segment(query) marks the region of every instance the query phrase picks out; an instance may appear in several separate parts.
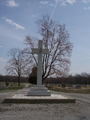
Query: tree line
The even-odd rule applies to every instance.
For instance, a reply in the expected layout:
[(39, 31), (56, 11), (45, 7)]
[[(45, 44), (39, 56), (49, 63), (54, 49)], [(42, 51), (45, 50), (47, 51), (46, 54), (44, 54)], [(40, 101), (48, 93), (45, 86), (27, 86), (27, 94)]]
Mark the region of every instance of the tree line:
[(60, 84), (64, 83), (69, 84), (90, 84), (90, 72), (89, 74), (85, 73), (80, 73), (82, 74), (77, 74), (73, 76), (74, 75), (70, 75), (67, 77), (63, 77), (51, 78), (47, 78), (44, 82), (44, 83), (51, 84)]
[[(5, 75), (0, 75), (0, 82), (9, 82), (18, 83), (18, 81), (17, 76), (13, 76)], [(28, 83), (28, 77), (20, 77), (20, 82), (23, 83)]]
[[(69, 84), (90, 84), (90, 74), (84, 73), (80, 73), (82, 74), (70, 75), (66, 77), (61, 77), (53, 78), (49, 77), (51, 78), (47, 78), (42, 82), (45, 84), (60, 84), (64, 83)], [(13, 82), (14, 83), (18, 82), (18, 80), (16, 76), (6, 76), (0, 75), (0, 82)], [(36, 78), (35, 78), (37, 76), (35, 76), (31, 78), (33, 78), (33, 79), (28, 78), (30, 77), (21, 77), (20, 80), (21, 83), (28, 83), (29, 82), (33, 84), (36, 84)]]

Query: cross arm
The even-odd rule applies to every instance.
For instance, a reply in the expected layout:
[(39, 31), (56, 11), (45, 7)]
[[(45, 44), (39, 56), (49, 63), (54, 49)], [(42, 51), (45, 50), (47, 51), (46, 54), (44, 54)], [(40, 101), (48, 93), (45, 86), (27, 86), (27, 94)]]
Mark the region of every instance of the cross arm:
[(32, 48), (32, 54), (38, 54), (38, 48)]
[(42, 53), (45, 54), (49, 54), (49, 49), (42, 49)]

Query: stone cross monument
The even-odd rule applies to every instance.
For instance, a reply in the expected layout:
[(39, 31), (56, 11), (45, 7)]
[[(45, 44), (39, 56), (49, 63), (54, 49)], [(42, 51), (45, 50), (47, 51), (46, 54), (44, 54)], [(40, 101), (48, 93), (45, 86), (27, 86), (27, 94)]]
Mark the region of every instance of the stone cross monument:
[(42, 46), (42, 41), (40, 40), (39, 39), (38, 48), (33, 48), (32, 50), (32, 54), (38, 54), (38, 67), (37, 71), (38, 69), (37, 74), (37, 85), (42, 85), (42, 54), (48, 54), (49, 52), (49, 50), (47, 49), (43, 49)]
[(42, 54), (48, 54), (49, 52), (49, 50), (47, 49), (43, 49), (42, 44), (42, 40), (39, 40), (38, 47), (39, 48), (33, 48), (32, 50), (32, 54), (38, 54), (38, 62), (37, 75), (37, 85), (36, 85), (33, 87), (31, 89), (28, 93), (27, 95), (30, 96), (30, 95), (35, 96), (40, 96), (38, 95), (43, 96), (50, 96), (51, 94), (51, 92), (45, 87), (44, 86), (43, 84), (42, 86)]

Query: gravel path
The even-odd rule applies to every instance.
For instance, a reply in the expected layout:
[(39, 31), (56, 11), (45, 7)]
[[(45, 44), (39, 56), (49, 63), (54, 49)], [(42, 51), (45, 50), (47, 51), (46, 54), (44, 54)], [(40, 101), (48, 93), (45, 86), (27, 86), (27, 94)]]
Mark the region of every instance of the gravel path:
[(90, 104), (90, 94), (81, 94), (77, 93), (79, 94), (75, 93), (69, 93), (57, 92), (52, 91), (53, 94), (57, 94), (70, 96), (80, 101), (85, 102)]
[[(13, 92), (6, 92), (8, 93), (4, 92), (6, 93), (0, 93), (0, 120), (90, 120), (90, 104), (88, 102), (84, 102), (84, 101), (77, 100), (76, 103), (58, 104), (5, 104), (1, 103), (5, 97), (13, 93)], [(19, 93), (26, 92), (29, 90), (27, 89), (23, 89), (23, 90), (15, 92), (14, 93)], [(90, 98), (90, 95), (87, 95), (84, 97), (89, 96)], [(70, 95), (71, 96), (74, 94)], [(84, 96), (83, 94), (82, 96)]]

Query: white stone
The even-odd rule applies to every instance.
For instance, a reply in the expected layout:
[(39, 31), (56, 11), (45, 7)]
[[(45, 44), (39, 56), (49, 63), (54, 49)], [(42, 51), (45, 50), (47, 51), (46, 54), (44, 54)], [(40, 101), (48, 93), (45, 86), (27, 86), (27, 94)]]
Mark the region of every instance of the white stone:
[(39, 40), (38, 47), (39, 48), (33, 48), (32, 50), (32, 54), (38, 54), (38, 62), (37, 75), (37, 85), (31, 88), (31, 89), (28, 93), (27, 95), (30, 96), (36, 95), (37, 96), (50, 96), (51, 94), (51, 92), (45, 87), (44, 86), (43, 84), (42, 86), (42, 54), (48, 54), (49, 52), (49, 50), (47, 49), (43, 49), (42, 44), (42, 40)]
[(15, 98), (19, 99), (17, 98), (21, 99), (19, 98), (24, 99), (68, 99), (68, 98), (62, 95), (56, 94), (51, 94), (51, 96), (28, 96), (24, 94), (17, 94), (13, 96), (11, 97), (13, 98)]

